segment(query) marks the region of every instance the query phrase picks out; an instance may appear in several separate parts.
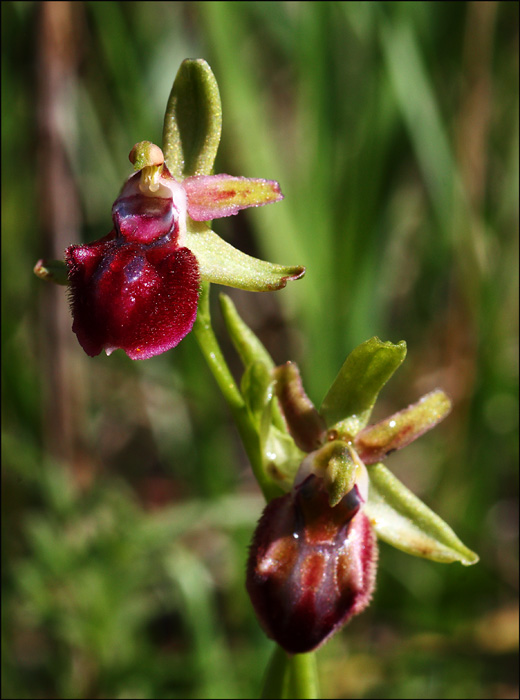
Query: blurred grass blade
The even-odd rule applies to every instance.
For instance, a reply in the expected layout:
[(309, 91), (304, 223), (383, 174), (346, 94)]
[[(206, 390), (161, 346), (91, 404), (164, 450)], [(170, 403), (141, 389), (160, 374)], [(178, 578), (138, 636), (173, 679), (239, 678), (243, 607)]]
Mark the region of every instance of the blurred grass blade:
[(407, 20), (397, 18), (395, 22), (382, 21), (380, 25), (381, 45), (398, 103), (412, 140), (424, 178), (439, 221), (443, 226), (444, 233), (449, 232), (453, 208), (455, 166), (451, 148), (443, 122), (433, 86), (426, 69), (416, 36)]
[(288, 662), (288, 655), (277, 643), (274, 648), (267, 666), (261, 696), (261, 700), (279, 700), (288, 696), (290, 669)]

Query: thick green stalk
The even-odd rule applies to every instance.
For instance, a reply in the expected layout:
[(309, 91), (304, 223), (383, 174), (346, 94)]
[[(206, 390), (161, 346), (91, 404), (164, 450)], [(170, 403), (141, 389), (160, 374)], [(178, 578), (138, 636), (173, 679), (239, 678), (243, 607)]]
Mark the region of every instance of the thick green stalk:
[(261, 700), (274, 700), (288, 697), (287, 692), (289, 684), (289, 670), (288, 655), (280, 646), (276, 645), (267, 666), (261, 696)]
[[(197, 317), (193, 330), (196, 339), (210, 369), (229, 406), (236, 424), (256, 478), (267, 502), (279, 494), (277, 486), (268, 479), (263, 468), (259, 437), (239, 389), (229, 370), (212, 327), (209, 303), (209, 282), (202, 282)], [(290, 698), (313, 699), (318, 697), (317, 674), (314, 653), (289, 655), (277, 645), (267, 669), (262, 698)]]
[(297, 654), (289, 657), (288, 662), (290, 670), (289, 679), (289, 684), (287, 698), (295, 698), (313, 700), (319, 699), (319, 693), (317, 669), (315, 651), (303, 654)]
[(253, 471), (266, 500), (270, 500), (279, 493), (275, 484), (269, 480), (263, 468), (259, 437), (248, 411), (246, 405), (233, 377), (230, 372), (215, 335), (212, 326), (209, 305), (209, 282), (202, 282), (197, 317), (193, 330), (196, 339), (210, 369), (229, 406), (238, 429)]
[(316, 660), (314, 652), (292, 655), (285, 652), (280, 646), (276, 645), (267, 667), (261, 696), (262, 700), (278, 699), (283, 700), (292, 698), (314, 700), (319, 697), (319, 693), (317, 675)]

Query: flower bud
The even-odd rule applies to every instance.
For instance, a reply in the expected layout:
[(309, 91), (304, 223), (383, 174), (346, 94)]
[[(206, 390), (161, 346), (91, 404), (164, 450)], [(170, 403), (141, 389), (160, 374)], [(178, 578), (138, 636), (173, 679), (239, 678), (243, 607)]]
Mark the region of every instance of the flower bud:
[(312, 474), (287, 494), (273, 500), (267, 505), (256, 529), (250, 551), (247, 570), (247, 589), (258, 617), (266, 633), (289, 653), (304, 653), (316, 648), (354, 615), (362, 611), (369, 603), (374, 586), (377, 557), (376, 539), (369, 521), (362, 511), (363, 500), (356, 484), (333, 508), (329, 504), (329, 495), (322, 479)]

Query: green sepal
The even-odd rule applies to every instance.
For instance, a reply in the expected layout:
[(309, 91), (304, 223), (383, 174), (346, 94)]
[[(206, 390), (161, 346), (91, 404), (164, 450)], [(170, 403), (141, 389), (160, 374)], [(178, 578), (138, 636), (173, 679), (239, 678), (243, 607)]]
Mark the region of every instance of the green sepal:
[(219, 90), (214, 74), (206, 61), (202, 59), (185, 59), (179, 69), (170, 94), (165, 115), (163, 133), (163, 150), (166, 164), (171, 174), (179, 180), (191, 176), (212, 174), (217, 150), (220, 142), (222, 121), (222, 111)]
[(211, 230), (204, 222), (196, 222), (189, 220), (187, 225), (186, 246), (193, 252), (197, 259), (201, 279), (214, 283), (233, 287), (248, 291), (272, 291), (284, 288), (288, 280), (293, 280), (302, 277), (305, 271), (304, 267), (288, 267), (259, 260), (243, 253), (236, 249)]
[(320, 411), (328, 427), (334, 426), (341, 435), (345, 426), (336, 425), (347, 420), (346, 425), (352, 437), (367, 424), (374, 404), (380, 391), (406, 357), (406, 342), (401, 340), (398, 344), (380, 341), (376, 336), (357, 347), (349, 354), (322, 403)]
[(245, 369), (241, 382), (241, 390), (252, 421), (258, 433), (264, 473), (281, 488), (286, 491), (291, 488), (297, 471), (305, 453), (298, 449), (294, 442), (287, 432), (276, 427), (274, 423), (277, 413), (277, 403), (273, 401), (274, 393), (273, 388), (274, 380), (269, 370), (262, 362), (254, 362)]
[(440, 421), (444, 419), (451, 409), (451, 401), (444, 391), (437, 389), (424, 396), (420, 400), (404, 409), (373, 425), (369, 425), (357, 434), (354, 441), (355, 448), (365, 464), (371, 464), (383, 460), (388, 453), (401, 449), (437, 425)]
[(33, 269), (34, 274), (42, 280), (53, 282), (60, 285), (69, 285), (68, 272), (68, 268), (64, 260), (46, 260), (40, 259), (36, 264)]
[(370, 481), (368, 500), (363, 510), (369, 518), (379, 538), (399, 549), (413, 555), (444, 563), (458, 561), (467, 566), (477, 563), (480, 557), (465, 546), (447, 524), (410, 491), (380, 462), (367, 468)]
[(263, 416), (266, 408), (273, 396), (273, 388), (274, 382), (269, 369), (261, 362), (256, 361), (247, 366), (242, 376), (241, 383), (241, 392), (255, 424), (260, 429)]
[(293, 485), (295, 477), (302, 462), (306, 454), (299, 449), (290, 435), (273, 424), (272, 419), (263, 426), (267, 425), (267, 431), (262, 430), (261, 441), (262, 455), (265, 473), (280, 487), (285, 491), (289, 491)]
[(247, 367), (255, 362), (260, 362), (270, 370), (274, 368), (275, 364), (267, 350), (255, 334), (245, 323), (240, 316), (232, 300), (228, 295), (221, 293), (219, 297), (222, 312), (226, 327), (234, 346), (238, 353), (244, 366)]
[(305, 455), (296, 445), (288, 432), (277, 400), (273, 398), (272, 388), (274, 380), (271, 371), (274, 367), (274, 362), (266, 349), (251, 329), (242, 320), (229, 296), (221, 294), (219, 298), (224, 319), (228, 332), (245, 368), (241, 383), (243, 396), (258, 433), (264, 471), (266, 475), (280, 487), (286, 491), (290, 489), (299, 466)]
[[(245, 323), (240, 316), (232, 300), (228, 295), (221, 293), (219, 297), (221, 309), (227, 330), (234, 346), (240, 357), (245, 369), (256, 362), (262, 363), (266, 368), (270, 370), (274, 369), (274, 362), (267, 350), (252, 330)], [(277, 401), (272, 401), (272, 407), (273, 421), (276, 427), (283, 432), (288, 432)]]

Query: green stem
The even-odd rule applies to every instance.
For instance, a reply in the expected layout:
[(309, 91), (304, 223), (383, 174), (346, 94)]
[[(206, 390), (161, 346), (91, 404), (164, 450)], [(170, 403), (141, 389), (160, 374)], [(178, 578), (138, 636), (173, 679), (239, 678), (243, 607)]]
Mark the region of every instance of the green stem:
[(288, 698), (289, 674), (288, 654), (277, 644), (274, 649), (266, 669), (263, 687), (261, 696), (261, 700), (270, 700)]
[[(238, 429), (254, 473), (267, 502), (280, 493), (279, 489), (267, 476), (264, 471), (259, 435), (252, 421), (241, 393), (228, 367), (212, 328), (209, 301), (209, 282), (202, 282), (197, 317), (193, 330), (196, 339), (210, 369), (229, 406)], [(318, 698), (317, 672), (314, 653), (290, 655), (277, 645), (267, 669), (262, 698), (278, 698), (311, 699)]]
[(287, 698), (293, 698), (314, 700), (319, 698), (319, 691), (316, 658), (314, 651), (303, 654), (297, 654), (290, 657), (288, 662), (290, 669), (289, 679), (290, 679)]
[(276, 487), (267, 476), (264, 471), (258, 433), (250, 417), (243, 398), (228, 367), (212, 328), (209, 304), (209, 282), (202, 282), (197, 315), (193, 330), (196, 339), (210, 369), (229, 406), (256, 478), (267, 502), (279, 493)]
[(261, 698), (263, 700), (278, 699), (283, 700), (291, 698), (314, 700), (319, 697), (317, 675), (316, 660), (314, 652), (292, 655), (286, 653), (279, 645), (275, 646), (266, 671)]

